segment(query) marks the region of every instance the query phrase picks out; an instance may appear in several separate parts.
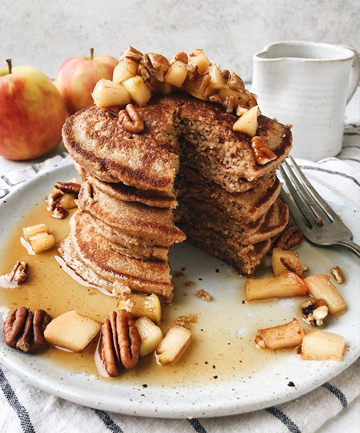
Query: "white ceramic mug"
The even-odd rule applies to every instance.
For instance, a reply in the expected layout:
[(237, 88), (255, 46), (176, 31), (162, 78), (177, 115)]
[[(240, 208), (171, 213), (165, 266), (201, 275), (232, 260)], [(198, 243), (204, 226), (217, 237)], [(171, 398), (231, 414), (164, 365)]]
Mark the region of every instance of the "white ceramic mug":
[(271, 118), (276, 117), (281, 123), (293, 125), (293, 143), (292, 156), (307, 159), (315, 161), (323, 158), (337, 155), (341, 149), (343, 135), (345, 108), (355, 92), (360, 80), (360, 55), (354, 50), (343, 46), (309, 42), (292, 41), (290, 42), (278, 42), (267, 45), (262, 52), (255, 54), (253, 58), (253, 79), (252, 92), (258, 96), (258, 101), (261, 113)]

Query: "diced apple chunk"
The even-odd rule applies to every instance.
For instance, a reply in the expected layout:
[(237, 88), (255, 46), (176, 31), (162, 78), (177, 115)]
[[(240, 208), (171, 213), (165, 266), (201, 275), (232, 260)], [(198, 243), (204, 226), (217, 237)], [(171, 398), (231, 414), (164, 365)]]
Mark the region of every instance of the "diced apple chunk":
[(189, 63), (191, 63), (195, 64), (198, 68), (201, 75), (205, 74), (209, 67), (210, 63), (209, 59), (207, 57), (204, 52), (200, 49), (196, 49), (191, 52), (188, 57), (189, 61)]
[(94, 102), (98, 108), (107, 108), (117, 106), (124, 106), (130, 103), (130, 94), (121, 84), (113, 82), (114, 81), (104, 79), (100, 79), (95, 86), (92, 95)]
[(344, 338), (340, 335), (320, 330), (313, 330), (315, 331), (310, 331), (304, 336), (302, 344), (301, 355), (304, 360), (316, 360), (320, 361), (329, 360), (342, 361), (346, 348), (346, 344)]
[(56, 244), (54, 236), (50, 234), (42, 232), (36, 234), (29, 237), (29, 242), (35, 254), (39, 254), (47, 251), (52, 249), (55, 245)]
[(283, 273), (290, 271), (295, 273), (301, 278), (303, 277), (304, 271), (303, 265), (301, 263), (298, 254), (292, 251), (286, 251), (279, 248), (274, 248), (272, 254), (272, 269), (275, 277)]
[(227, 82), (226, 81), (222, 74), (221, 70), (220, 69), (217, 65), (213, 64), (209, 66), (209, 73), (211, 80), (211, 87), (214, 89), (220, 89), (225, 86)]
[(29, 242), (30, 235), (31, 236), (33, 236), (39, 233), (44, 233), (48, 234), (49, 232), (47, 227), (45, 224), (41, 223), (33, 226), (24, 227), (23, 230), (23, 236), (26, 241)]
[(252, 137), (256, 136), (256, 132), (258, 127), (258, 117), (260, 113), (258, 106), (254, 106), (246, 112), (235, 122), (233, 126), (233, 130), (244, 133)]
[(288, 271), (287, 273), (283, 273), (276, 277), (272, 277), (257, 279), (248, 279), (245, 285), (245, 298), (248, 303), (256, 300), (260, 300), (274, 298), (280, 298), (298, 296), (304, 296), (307, 292), (307, 287), (302, 280), (294, 273)]
[(159, 298), (156, 294), (147, 295), (141, 294), (131, 294), (130, 298), (125, 299), (121, 299), (118, 301), (117, 308), (118, 310), (123, 309), (127, 310), (134, 317), (140, 317), (145, 316), (157, 323), (161, 322), (162, 313), (162, 309), (161, 304)]
[(49, 344), (70, 350), (74, 352), (82, 352), (87, 348), (100, 332), (101, 327), (101, 323), (97, 321), (82, 315), (75, 310), (71, 310), (63, 314), (52, 320), (52, 321), (46, 328), (44, 334), (46, 340)]
[(126, 80), (136, 75), (139, 63), (134, 60), (126, 58), (125, 58), (121, 60), (120, 60), (119, 64), (114, 68), (113, 75), (113, 81), (117, 83), (121, 83)]
[(190, 330), (178, 325), (173, 325), (169, 330), (162, 341), (160, 343), (156, 350), (157, 357), (159, 362), (163, 365), (167, 365), (172, 363), (178, 361), (185, 351), (189, 345), (191, 340), (191, 334)]
[(175, 61), (170, 67), (167, 72), (164, 78), (164, 81), (176, 87), (180, 88), (183, 84), (187, 76), (187, 72), (186, 64), (180, 61)]
[(343, 313), (347, 310), (346, 303), (344, 299), (332, 284), (328, 275), (322, 274), (306, 277), (304, 281), (308, 289), (308, 293), (316, 299), (324, 299), (328, 305), (329, 311), (331, 315), (337, 316)]
[(136, 76), (126, 80), (122, 84), (129, 93), (131, 98), (134, 102), (140, 106), (144, 106), (151, 98), (151, 91), (140, 76)]
[(141, 357), (146, 355), (155, 351), (156, 347), (158, 346), (160, 342), (163, 338), (163, 334), (161, 329), (156, 325), (147, 317), (144, 316), (139, 318), (135, 323), (141, 338), (140, 355)]

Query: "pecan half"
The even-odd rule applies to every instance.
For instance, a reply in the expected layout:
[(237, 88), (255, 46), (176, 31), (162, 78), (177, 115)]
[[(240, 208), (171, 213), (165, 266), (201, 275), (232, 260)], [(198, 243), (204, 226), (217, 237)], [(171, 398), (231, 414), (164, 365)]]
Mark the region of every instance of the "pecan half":
[(144, 124), (139, 114), (136, 109), (132, 104), (128, 104), (125, 109), (120, 111), (118, 115), (118, 119), (124, 129), (130, 132), (135, 133), (139, 133), (144, 131)]
[(73, 194), (77, 196), (78, 195), (80, 191), (81, 185), (80, 183), (70, 182), (56, 182), (54, 186), (57, 189), (65, 193)]
[(21, 283), (27, 282), (26, 281), (28, 277), (27, 273), (27, 269), (28, 265), (25, 261), (17, 261), (13, 268), (9, 273), (5, 274), (5, 278), (10, 282), (14, 282), (18, 284), (23, 284)]
[(104, 322), (101, 329), (100, 350), (100, 357), (109, 376), (114, 377), (119, 375), (122, 366), (128, 369), (132, 368), (138, 363), (140, 352), (141, 338), (130, 313), (125, 310), (118, 310), (110, 313), (108, 317)]
[(44, 330), (51, 320), (51, 316), (42, 309), (35, 310), (34, 315), (27, 307), (19, 307), (7, 316), (3, 326), (4, 337), (5, 343), (9, 346), (27, 353), (35, 353), (43, 349), (47, 345), (44, 335)]
[(260, 136), (256, 136), (252, 138), (251, 142), (251, 146), (257, 163), (261, 165), (264, 165), (273, 160), (277, 158), (277, 155), (268, 147), (267, 142), (265, 137)]
[(303, 238), (303, 234), (300, 228), (295, 226), (291, 227), (290, 227), (281, 234), (277, 239), (274, 244), (274, 247), (279, 248), (283, 250), (289, 250), (299, 244)]

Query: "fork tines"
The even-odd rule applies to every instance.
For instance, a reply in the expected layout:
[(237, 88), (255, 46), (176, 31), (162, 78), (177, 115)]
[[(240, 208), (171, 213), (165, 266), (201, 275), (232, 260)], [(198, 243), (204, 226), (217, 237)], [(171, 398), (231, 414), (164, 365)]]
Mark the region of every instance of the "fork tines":
[[(339, 220), (339, 218), (327, 203), (322, 198), (317, 192), (305, 176), (293, 158), (290, 155), (288, 158), (291, 164), (286, 161), (285, 160), (280, 168), (280, 172), (286, 184), (286, 185), (298, 208), (301, 212), (305, 220), (307, 227), (313, 227), (315, 222), (319, 226), (325, 223), (331, 223)], [(297, 217), (295, 216), (299, 214), (297, 209), (284, 193), (282, 192), (282, 197), (288, 206), (297, 224), (300, 225)]]

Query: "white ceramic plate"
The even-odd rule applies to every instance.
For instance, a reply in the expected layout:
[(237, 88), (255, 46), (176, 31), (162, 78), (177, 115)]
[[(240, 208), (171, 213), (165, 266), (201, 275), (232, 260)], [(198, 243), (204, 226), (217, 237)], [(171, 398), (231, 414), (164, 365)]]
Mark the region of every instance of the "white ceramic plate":
[[(36, 387), (68, 400), (88, 406), (125, 414), (155, 417), (195, 417), (230, 415), (255, 410), (288, 401), (308, 392), (337, 375), (357, 359), (360, 354), (359, 339), (359, 263), (357, 258), (343, 249), (319, 249), (304, 242), (297, 250), (303, 260), (310, 268), (310, 274), (329, 273), (332, 266), (339, 265), (346, 276), (346, 284), (337, 287), (348, 303), (348, 312), (336, 319), (332, 319), (327, 322), (326, 330), (343, 335), (348, 346), (343, 362), (305, 362), (291, 350), (270, 354), (254, 347), (253, 340), (257, 329), (290, 321), (295, 313), (300, 318), (299, 309), (301, 299), (246, 304), (242, 302), (245, 279), (237, 277), (232, 270), (221, 262), (189, 245), (176, 246), (171, 253), (170, 261), (172, 269), (177, 271), (186, 266), (186, 279), (196, 282), (196, 289), (203, 288), (212, 294), (214, 301), (208, 304), (192, 296), (183, 296), (187, 292), (182, 279), (174, 279), (177, 293), (174, 306), (181, 313), (198, 312), (199, 320), (194, 327), (194, 343), (190, 350), (189, 362), (202, 363), (205, 374), (201, 375), (170, 366), (171, 377), (162, 384), (147, 378), (138, 377), (133, 380), (105, 380), (78, 373), (73, 374), (50, 363), (46, 359), (23, 354), (6, 346), (1, 332), (0, 341), (0, 360), (8, 368)], [(0, 254), (6, 254), (4, 247), (8, 231), (36, 202), (41, 203), (55, 181), (71, 179), (75, 172), (71, 164), (52, 171), (26, 183), (2, 201), (0, 207)], [(353, 232), (355, 241), (359, 242), (360, 237), (358, 223), (359, 212), (341, 193), (334, 191), (312, 179), (314, 185)], [(269, 268), (265, 266), (257, 276), (270, 275)], [(191, 357), (191, 349), (198, 358)], [(144, 382), (149, 385), (145, 388), (140, 385)], [(225, 364), (227, 356), (231, 363)]]

